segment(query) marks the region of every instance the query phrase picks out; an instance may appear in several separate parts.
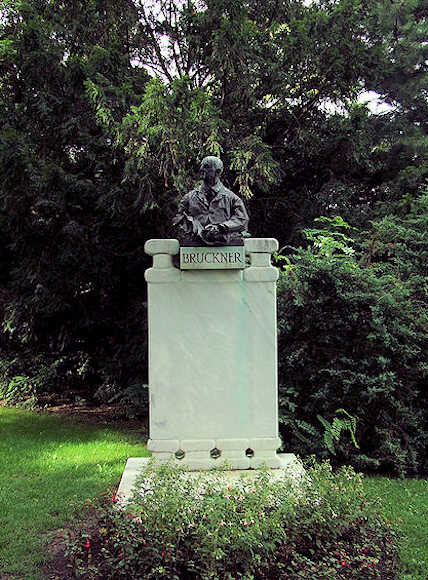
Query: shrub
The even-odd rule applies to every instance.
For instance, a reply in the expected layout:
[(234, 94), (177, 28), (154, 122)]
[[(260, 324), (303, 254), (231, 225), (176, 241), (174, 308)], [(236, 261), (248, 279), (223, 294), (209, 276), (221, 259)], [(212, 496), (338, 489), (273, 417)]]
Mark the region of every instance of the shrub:
[[(23, 402), (27, 406), (31, 398), (31, 407), (42, 407), (54, 398), (55, 402), (69, 399), (75, 391), (83, 390), (91, 378), (90, 359), (81, 351), (68, 356), (60, 353), (50, 356), (43, 353), (36, 353), (30, 348), (23, 348), (18, 352), (4, 352), (0, 358), (0, 397), (6, 404), (22, 406)], [(57, 393), (61, 386), (61, 394)]]
[[(420, 199), (406, 219), (391, 216), (373, 224), (372, 232), (353, 234), (355, 240), (338, 232), (325, 230), (307, 230), (311, 245), (305, 249), (293, 249), (291, 255), (284, 257), (278, 292), (280, 401), (281, 430), (288, 449), (303, 455), (314, 453), (321, 457), (329, 455), (323, 440), (323, 420), (331, 424), (338, 409), (342, 408), (356, 419), (356, 435), (360, 450), (345, 436), (335, 443), (338, 463), (352, 463), (359, 469), (391, 472), (397, 475), (422, 472), (427, 433), (423, 417), (427, 360), (427, 329), (428, 315), (426, 307), (427, 258), (426, 225), (428, 214), (428, 199), (426, 195)], [(341, 219), (326, 220), (330, 228), (350, 228)]]
[(396, 557), (395, 536), (388, 523), (379, 516), (376, 505), (364, 496), (361, 477), (348, 467), (341, 468), (336, 474), (327, 462), (320, 465), (311, 464), (300, 482), (293, 485), (284, 475), (275, 480), (262, 470), (254, 480), (223, 480), (221, 472), (197, 474), (168, 466), (149, 467), (138, 483), (132, 502), (125, 511), (117, 508), (117, 498), (104, 499), (88, 506), (86, 514), (81, 514), (68, 540), (67, 556), (76, 578), (101, 579), (228, 579), (264, 580), (273, 578), (294, 579), (300, 578), (323, 579), (396, 578)]
[(0, 382), (0, 398), (5, 401), (6, 404), (11, 405), (17, 405), (29, 402), (31, 408), (32, 404), (35, 404), (35, 398), (33, 392), (33, 388), (27, 376), (14, 376), (7, 382)]

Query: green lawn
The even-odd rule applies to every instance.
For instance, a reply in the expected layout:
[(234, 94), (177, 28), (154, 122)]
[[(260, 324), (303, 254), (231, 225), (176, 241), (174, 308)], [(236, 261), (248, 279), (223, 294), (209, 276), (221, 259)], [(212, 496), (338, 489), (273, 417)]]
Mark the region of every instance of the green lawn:
[[(120, 478), (127, 457), (149, 455), (141, 442), (142, 436), (56, 415), (40, 414), (0, 407), (0, 576), (32, 580), (42, 579), (39, 569), (46, 555), (45, 543), (48, 531), (63, 526), (72, 512), (73, 507), (117, 484)], [(366, 478), (365, 483), (369, 495), (382, 498), (385, 514), (391, 521), (399, 526), (403, 532), (402, 559), (405, 570), (402, 580), (426, 580), (428, 563), (427, 544), (428, 530), (428, 480), (394, 480), (386, 478)]]
[(401, 530), (403, 537), (401, 548), (401, 557), (403, 568), (402, 580), (427, 580), (428, 574), (428, 481), (411, 479), (404, 480), (377, 478), (366, 478), (365, 485), (368, 494), (373, 497), (380, 497), (385, 515)]
[(93, 425), (57, 415), (40, 414), (0, 407), (0, 574), (35, 580), (42, 577), (38, 571), (45, 555), (43, 544), (47, 530), (62, 527), (72, 512), (72, 505), (93, 497), (119, 482), (127, 457), (149, 455), (139, 436), (120, 432), (112, 428)]

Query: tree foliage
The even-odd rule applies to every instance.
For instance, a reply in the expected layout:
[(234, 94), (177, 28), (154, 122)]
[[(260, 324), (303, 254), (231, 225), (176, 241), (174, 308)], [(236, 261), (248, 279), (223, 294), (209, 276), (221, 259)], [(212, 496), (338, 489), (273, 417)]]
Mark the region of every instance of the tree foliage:
[(0, 166), (2, 176), (0, 190), (1, 208), (0, 225), (5, 257), (2, 264), (3, 285), (1, 290), (2, 340), (5, 350), (11, 352), (5, 374), (27, 375), (34, 382), (40, 374), (47, 380), (45, 387), (58, 390), (88, 382), (111, 396), (122, 385), (137, 380), (144, 381), (146, 371), (141, 352), (145, 348), (143, 273), (145, 263), (141, 251), (145, 237), (155, 230), (155, 221), (147, 225), (140, 202), (141, 191), (123, 182), (124, 153), (111, 147), (111, 137), (99, 127), (86, 95), (85, 82), (93, 76), (104, 80), (116, 108), (125, 112), (130, 103), (136, 102), (148, 78), (146, 73), (132, 71), (126, 38), (137, 13), (129, 2), (105, 4), (96, 2), (17, 2), (4, 5), (1, 98)]
[[(126, 393), (129, 400), (147, 379), (144, 269), (149, 265), (141, 249), (146, 238), (166, 236), (179, 198), (196, 182), (199, 163), (204, 154), (221, 154), (226, 166), (225, 183), (247, 200), (252, 235), (277, 237), (281, 245), (305, 248), (284, 253), (297, 274), (282, 287), (285, 294), (305, 302), (316, 280), (319, 309), (340, 307), (339, 292), (356, 320), (366, 312), (379, 356), (393, 357), (392, 367), (370, 363), (370, 373), (377, 386), (380, 375), (408, 401), (409, 414), (419, 399), (410, 390), (419, 382), (419, 369), (404, 381), (421, 345), (415, 338), (411, 316), (421, 312), (425, 296), (420, 274), (424, 239), (409, 239), (411, 220), (423, 220), (423, 213), (414, 213), (427, 180), (426, 15), (423, 0), (321, 0), (310, 3), (299, 0), (245, 0), (115, 0), (1, 0), (0, 9), (0, 307), (1, 376), (7, 390), (13, 377), (22, 377), (12, 385), (37, 385), (37, 393), (83, 387), (100, 401)], [(386, 327), (375, 320), (372, 308), (386, 309), (386, 297), (397, 328), (388, 330), (397, 338), (384, 346)], [(339, 216), (351, 227), (326, 236), (314, 218)], [(355, 407), (334, 403), (319, 414), (330, 423), (338, 406), (359, 417)], [(374, 113), (362, 99), (363, 94), (376, 94), (387, 108)], [(309, 310), (295, 310), (295, 322), (282, 320), (283, 327), (293, 326), (300, 315), (302, 331), (310, 323)], [(339, 333), (337, 313), (332, 312), (319, 328)], [(358, 364), (349, 347), (336, 337), (334, 344)], [(313, 426), (318, 408), (313, 416), (303, 409), (299, 420)], [(301, 280), (303, 287), (290, 286), (292, 280)], [(284, 350), (280, 363), (287, 368)]]

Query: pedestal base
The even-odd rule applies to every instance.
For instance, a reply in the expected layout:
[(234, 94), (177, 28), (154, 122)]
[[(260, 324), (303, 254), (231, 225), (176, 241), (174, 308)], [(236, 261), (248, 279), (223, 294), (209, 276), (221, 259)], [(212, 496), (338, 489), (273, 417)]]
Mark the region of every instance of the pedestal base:
[[(150, 464), (151, 458), (128, 458), (117, 493), (120, 503), (123, 507), (130, 500), (137, 478), (142, 475), (143, 471)], [(304, 474), (304, 470), (302, 465), (295, 455), (291, 453), (277, 454), (278, 468), (273, 469), (269, 472), (272, 479), (280, 479), (286, 477), (293, 483), (297, 483)], [(221, 476), (226, 486), (240, 478), (250, 478), (255, 479), (259, 473), (256, 469), (241, 469), (239, 470), (226, 470), (221, 472)], [(189, 472), (189, 477), (198, 476), (197, 472)], [(175, 462), (179, 465), (179, 459)]]
[(153, 454), (157, 461), (164, 462), (179, 460), (181, 465), (185, 465), (191, 471), (215, 469), (222, 463), (227, 462), (230, 469), (256, 469), (264, 465), (273, 469), (278, 469), (282, 467), (277, 451), (281, 444), (281, 440), (277, 437), (272, 438), (255, 438), (247, 439), (243, 438), (235, 439), (231, 438), (211, 439), (190, 439), (184, 440), (170, 439), (149, 439), (147, 447)]

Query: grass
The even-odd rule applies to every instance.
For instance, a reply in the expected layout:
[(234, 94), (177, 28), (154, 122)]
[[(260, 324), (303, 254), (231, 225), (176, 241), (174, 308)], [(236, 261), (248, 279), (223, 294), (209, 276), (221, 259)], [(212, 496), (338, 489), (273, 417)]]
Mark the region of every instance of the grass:
[[(79, 505), (118, 483), (127, 457), (149, 455), (141, 441), (142, 435), (95, 425), (61, 416), (35, 413), (0, 407), (0, 578), (13, 578), (29, 580), (40, 580), (44, 577), (40, 571), (46, 557), (46, 540), (49, 530), (61, 528), (70, 516), (74, 505)], [(428, 535), (428, 480), (396, 480), (385, 478), (366, 478), (365, 487), (371, 497), (381, 497), (385, 515), (402, 530), (403, 538), (401, 553), (404, 570), (402, 580), (423, 580), (427, 579), (428, 551), (426, 539)]]
[(401, 580), (426, 580), (428, 576), (428, 486), (428, 481), (412, 479), (402, 480), (376, 477), (365, 479), (365, 489), (370, 497), (380, 497), (385, 516), (401, 530), (402, 540), (400, 553), (403, 570)]
[(114, 429), (80, 422), (67, 417), (48, 414), (38, 414), (10, 408), (0, 408), (0, 577), (14, 577), (31, 580), (42, 578), (40, 569), (45, 559), (46, 532), (62, 527), (72, 512), (74, 504), (79, 504), (117, 484), (120, 479), (127, 457), (149, 455), (137, 434), (124, 433)]

